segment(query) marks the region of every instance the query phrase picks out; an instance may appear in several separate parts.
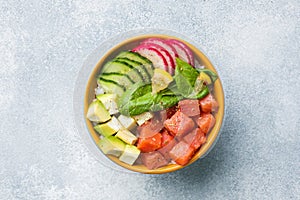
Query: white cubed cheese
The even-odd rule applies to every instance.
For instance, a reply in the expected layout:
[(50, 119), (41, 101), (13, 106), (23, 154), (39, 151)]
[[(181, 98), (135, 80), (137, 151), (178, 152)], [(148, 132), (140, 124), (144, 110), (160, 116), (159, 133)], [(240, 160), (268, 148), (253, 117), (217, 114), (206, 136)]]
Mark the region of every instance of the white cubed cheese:
[(135, 120), (131, 117), (123, 115), (120, 115), (118, 118), (118, 119), (123, 126), (127, 129), (132, 130), (136, 125), (136, 124)]
[(124, 151), (120, 157), (119, 156), (119, 160), (126, 163), (130, 165), (133, 165), (136, 160), (140, 154), (140, 151), (136, 146), (132, 145), (126, 145)]
[(107, 122), (107, 126), (108, 126), (116, 132), (120, 131), (119, 130), (123, 128), (122, 124), (120, 123), (118, 119), (114, 116), (112, 116), (111, 120)]
[(142, 125), (143, 124), (147, 121), (153, 117), (153, 114), (149, 112), (144, 112), (146, 113), (143, 113), (139, 115), (133, 116), (133, 117), (136, 121), (138, 124), (138, 125)]
[(111, 115), (113, 115), (119, 113), (118, 107), (116, 101), (112, 101), (110, 102), (110, 106), (109, 110), (108, 110)]

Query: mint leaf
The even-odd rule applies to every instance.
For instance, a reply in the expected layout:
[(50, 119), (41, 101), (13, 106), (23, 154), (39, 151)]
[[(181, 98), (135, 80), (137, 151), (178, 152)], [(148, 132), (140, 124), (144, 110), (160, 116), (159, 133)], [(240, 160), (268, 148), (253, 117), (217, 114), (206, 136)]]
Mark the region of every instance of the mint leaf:
[(187, 63), (178, 58), (176, 58), (176, 62), (175, 77), (174, 77), (177, 87), (178, 90), (184, 97), (189, 98), (192, 93), (193, 95), (194, 91), (194, 86), (196, 81), (199, 74), (199, 73), (197, 70)]
[(181, 74), (193, 87), (194, 85), (194, 84), (199, 74), (199, 72), (193, 67), (187, 63), (182, 60), (178, 58), (176, 58), (176, 62), (175, 77), (177, 71), (177, 74)]

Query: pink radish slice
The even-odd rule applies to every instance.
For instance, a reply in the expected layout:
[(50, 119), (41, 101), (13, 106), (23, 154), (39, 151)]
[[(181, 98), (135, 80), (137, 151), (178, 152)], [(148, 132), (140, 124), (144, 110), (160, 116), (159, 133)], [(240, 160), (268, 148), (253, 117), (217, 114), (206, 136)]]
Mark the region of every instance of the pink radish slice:
[(143, 43), (142, 41), (142, 44), (148, 47), (157, 49), (165, 58), (168, 64), (168, 69), (167, 71), (172, 75), (173, 75), (175, 67), (175, 63), (172, 57), (168, 51), (164, 48), (161, 46), (157, 44), (151, 43)]
[(189, 63), (190, 65), (190, 62), (189, 57), (184, 49), (178, 44), (174, 43), (170, 41), (168, 41), (169, 44), (173, 46), (176, 50), (178, 54), (178, 57), (184, 61)]
[(189, 47), (185, 44), (182, 42), (175, 39), (169, 39), (166, 41), (171, 42), (169, 43), (178, 47), (181, 47), (185, 53), (188, 59), (189, 65), (190, 63), (193, 67), (194, 65), (194, 59), (193, 54)]
[(184, 43), (180, 41), (177, 40), (180, 45), (185, 49), (189, 56), (190, 60), (192, 66), (194, 66), (195, 62), (194, 64), (194, 58), (192, 50)]
[(155, 68), (160, 68), (167, 71), (168, 69), (168, 64), (164, 56), (156, 49), (142, 44), (136, 47), (131, 51), (136, 52), (145, 57), (149, 59), (153, 64)]
[(178, 57), (178, 54), (175, 48), (167, 42), (165, 40), (158, 38), (149, 38), (145, 40), (141, 43), (152, 43), (157, 44), (161, 46), (167, 50), (170, 54), (174, 60), (174, 63), (176, 63), (176, 59), (174, 58)]

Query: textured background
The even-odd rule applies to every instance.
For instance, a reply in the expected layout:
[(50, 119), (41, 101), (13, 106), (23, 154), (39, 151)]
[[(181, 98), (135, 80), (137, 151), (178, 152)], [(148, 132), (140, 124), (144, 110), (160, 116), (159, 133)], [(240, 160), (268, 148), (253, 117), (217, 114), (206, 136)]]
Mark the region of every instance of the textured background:
[[(298, 0), (290, 1), (237, 1), (161, 1), (117, 1), (113, 0), (91, 1), (80, 0), (76, 1), (47, 1), (43, 0), (17, 1), (0, 0), (0, 148), (0, 199), (246, 199), (300, 199), (300, 140), (299, 136), (300, 124), (300, 83), (299, 78), (300, 4)], [(165, 175), (146, 175), (122, 173), (102, 166), (90, 153), (74, 129), (72, 103), (73, 90), (78, 73), (84, 60), (99, 44), (114, 35), (134, 28), (153, 27), (170, 29), (186, 35), (199, 44), (218, 68), (221, 75), (226, 93), (227, 115), (222, 134), (216, 146), (206, 158), (182, 170)]]

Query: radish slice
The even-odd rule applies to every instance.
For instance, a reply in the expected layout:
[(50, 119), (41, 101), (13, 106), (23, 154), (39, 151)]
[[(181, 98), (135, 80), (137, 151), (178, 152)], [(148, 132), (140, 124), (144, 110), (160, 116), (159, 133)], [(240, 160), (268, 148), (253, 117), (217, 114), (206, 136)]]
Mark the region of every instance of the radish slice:
[(178, 41), (178, 45), (179, 44), (185, 49), (189, 56), (190, 60), (192, 66), (194, 66), (194, 58), (192, 50), (184, 43), (180, 41), (176, 40)]
[(183, 59), (184, 60), (193, 66), (194, 66), (194, 57), (192, 52), (188, 46), (182, 42), (175, 39), (168, 39), (167, 41), (176, 49), (179, 54), (179, 58)]
[(155, 68), (160, 68), (167, 71), (168, 69), (168, 64), (164, 56), (156, 49), (155, 48), (144, 45), (140, 45), (138, 46), (131, 51), (136, 52), (145, 57), (149, 59), (153, 64)]
[(178, 54), (175, 48), (167, 42), (165, 40), (158, 38), (150, 38), (145, 40), (141, 43), (146, 43), (144, 44), (151, 43), (157, 44), (159, 45), (166, 49), (170, 54), (172, 57), (174, 61), (175, 64), (176, 62), (176, 57), (178, 57)]
[(174, 60), (170, 54), (166, 49), (159, 45), (154, 43), (146, 43), (142, 42), (142, 44), (148, 47), (157, 49), (165, 58), (168, 64), (168, 69), (167, 71), (172, 75), (174, 74), (175, 64)]
[(178, 54), (178, 57), (184, 61), (190, 63), (189, 58), (189, 57), (184, 49), (178, 44), (168, 41), (170, 45), (172, 45), (176, 50)]

